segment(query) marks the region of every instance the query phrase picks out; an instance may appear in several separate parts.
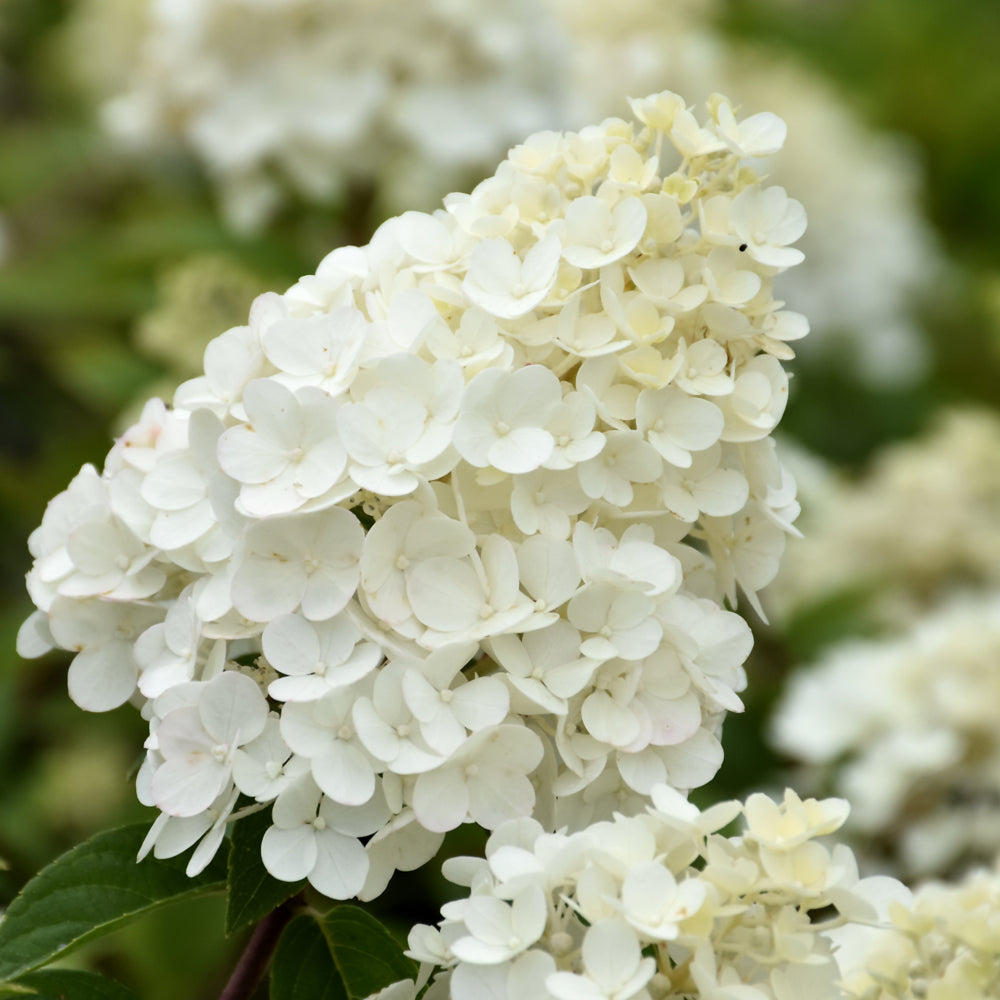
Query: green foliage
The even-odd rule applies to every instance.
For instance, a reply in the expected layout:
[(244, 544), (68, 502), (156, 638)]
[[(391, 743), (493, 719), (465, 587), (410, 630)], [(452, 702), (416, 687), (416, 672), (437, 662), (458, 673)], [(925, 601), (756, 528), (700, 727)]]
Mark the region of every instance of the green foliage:
[[(147, 828), (143, 823), (103, 833), (64, 854), (32, 879), (12, 903), (0, 925), (0, 1000), (24, 996), (81, 1000), (128, 1000), (136, 995), (116, 982), (83, 970), (39, 969), (83, 944), (130, 923), (168, 903), (226, 889), (225, 862), (218, 856), (202, 874), (190, 879), (184, 872), (184, 858), (134, 860)], [(341, 905), (326, 913), (310, 910), (293, 919), (280, 938), (270, 973), (273, 998), (360, 1000), (401, 979), (413, 978), (417, 970), (388, 930), (362, 908)], [(282, 925), (275, 912), (301, 885), (275, 881), (261, 866), (259, 842), (270, 821), (266, 811), (237, 822), (229, 853), (227, 931), (235, 931), (261, 919), (264, 932)], [(250, 949), (258, 948), (266, 960), (267, 944), (251, 940)]]
[(295, 919), (286, 929), (279, 943), (272, 967), (271, 980), (271, 1000), (314, 1000), (362, 1000), (393, 982), (414, 978), (417, 966), (401, 953), (399, 945), (385, 927), (362, 909), (352, 906), (338, 906), (324, 916), (303, 915)]
[(402, 955), (398, 943), (384, 926), (362, 909), (352, 906), (338, 906), (321, 920), (321, 928), (327, 940), (334, 960), (347, 988), (350, 1000), (359, 1000), (398, 980), (416, 976), (416, 965)]
[(138, 995), (113, 980), (87, 971), (63, 969), (44, 969), (22, 976), (16, 983), (0, 983), (0, 1000), (18, 1000), (29, 997), (35, 1000), (138, 1000)]
[(69, 851), (41, 871), (12, 902), (0, 926), (0, 976), (11, 979), (37, 968), (90, 939), (103, 935), (146, 912), (183, 897), (219, 890), (226, 885), (222, 861), (218, 859), (196, 878), (186, 876), (184, 858), (161, 860), (150, 858), (137, 865), (135, 857), (148, 828), (144, 823), (103, 833)]
[(832, 75), (878, 124), (908, 135), (919, 142), (929, 175), (928, 195), (933, 216), (955, 251), (995, 261), (996, 224), (1000, 211), (1000, 186), (995, 165), (1000, 146), (1000, 132), (986, 123), (994, 122), (1000, 95), (1000, 70), (994, 54), (1000, 33), (1000, 6), (993, 0), (959, 0), (955, 3), (902, 0), (869, 0), (830, 4), (801, 3), (799, 16), (789, 16), (788, 4), (732, 3), (725, 8), (732, 28), (767, 44), (783, 46), (811, 65)]
[(296, 918), (286, 929), (281, 938), (271, 966), (270, 989), (270, 1000), (347, 1000), (346, 988), (338, 974), (325, 937), (319, 925), (312, 916), (304, 914)]

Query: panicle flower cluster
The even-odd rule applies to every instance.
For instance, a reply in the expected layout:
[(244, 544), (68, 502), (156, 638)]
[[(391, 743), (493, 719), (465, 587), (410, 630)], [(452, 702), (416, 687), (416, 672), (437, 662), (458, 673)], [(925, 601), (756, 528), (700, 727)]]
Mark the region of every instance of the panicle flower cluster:
[[(435, 200), (442, 192), (441, 175), (461, 181), (463, 171), (490, 167), (508, 145), (531, 131), (564, 121), (559, 106), (560, 31), (544, 13), (526, 0), (497, 4), (482, 0), (425, 0), (419, 4), (387, 0), (125, 0), (87, 0), (73, 16), (67, 48), (77, 73), (104, 99), (103, 117), (110, 134), (134, 148), (156, 153), (174, 144), (192, 152), (216, 181), (230, 222), (241, 229), (256, 229), (275, 209), (289, 185), (309, 199), (325, 198), (345, 176), (392, 179), (391, 168), (406, 160), (399, 179), (413, 186), (415, 171), (435, 176)], [(117, 57), (108, 65), (108, 39)]]
[(836, 360), (846, 354), (858, 378), (877, 386), (910, 382), (925, 372), (929, 358), (923, 335), (912, 318), (914, 301), (946, 267), (921, 207), (919, 159), (895, 137), (869, 128), (834, 89), (811, 69), (756, 44), (730, 39), (713, 24), (732, 5), (731, 0), (620, 0), (613, 5), (593, 0), (548, 0), (567, 35), (573, 100), (589, 117), (613, 112), (621, 93), (645, 93), (666, 87), (699, 101), (715, 90), (740, 94), (744, 108), (771, 108), (789, 124), (789, 138), (780, 158), (768, 166), (771, 180), (795, 192), (809, 210), (811, 225), (801, 244), (807, 262), (782, 282), (783, 293), (809, 316), (814, 334), (803, 348), (804, 354), (822, 352)]
[(992, 858), (1000, 841), (1000, 738), (995, 714), (1000, 698), (1000, 595), (960, 598), (930, 614), (910, 632), (894, 639), (838, 645), (815, 666), (795, 673), (773, 720), (773, 740), (782, 751), (809, 764), (833, 765), (837, 790), (851, 801), (853, 832), (876, 838), (878, 847), (900, 869), (916, 874), (945, 873), (964, 860)]
[[(840, 972), (830, 937), (833, 930), (878, 922), (885, 897), (905, 897), (905, 887), (887, 878), (859, 880), (853, 854), (845, 845), (826, 846), (817, 839), (837, 829), (847, 813), (846, 801), (802, 799), (789, 790), (780, 804), (762, 793), (700, 811), (669, 788), (658, 787), (645, 813), (596, 823), (580, 831), (547, 833), (532, 819), (505, 823), (489, 837), (485, 859), (455, 858), (444, 863), (446, 877), (469, 890), (468, 896), (443, 905), (440, 926), (417, 925), (409, 935), (410, 956), (445, 969), (452, 1000), (477, 1000), (484, 997), (528, 997), (549, 1000), (802, 1000), (841, 1000)], [(743, 835), (727, 837), (718, 832), (740, 814), (744, 817)]]
[(376, 896), (395, 869), (413, 868), (432, 857), (446, 832), (469, 820), (488, 828), (533, 812), (548, 826), (583, 823), (638, 806), (659, 782), (685, 790), (711, 779), (722, 759), (717, 733), (726, 710), (739, 710), (751, 630), (733, 610), (740, 589), (750, 604), (773, 576), (798, 505), (770, 436), (786, 405), (788, 341), (806, 333), (806, 321), (772, 298), (772, 278), (802, 256), (790, 246), (806, 225), (801, 204), (759, 181), (744, 158), (777, 150), (785, 129), (771, 114), (737, 122), (723, 97), (700, 123), (677, 95), (667, 91), (633, 103), (639, 126), (614, 118), (578, 133), (533, 135), (469, 195), (451, 195), (434, 215), (411, 212), (385, 222), (366, 247), (340, 247), (286, 293), (258, 297), (248, 322), (209, 343), (204, 374), (179, 386), (172, 409), (154, 400), (111, 450), (102, 473), (88, 465), (49, 507), (31, 542), (30, 592), (38, 608), (18, 637), (24, 655), (56, 646), (76, 653), (68, 675), (70, 695), (82, 708), (101, 712), (131, 700), (151, 723), (139, 797), (162, 810), (146, 846), (167, 857), (200, 840), (192, 868), (210, 858), (240, 795), (274, 807), (263, 860), (278, 879), (306, 878), (330, 897)]
[(957, 883), (929, 882), (916, 890), (911, 900), (895, 900), (887, 907), (892, 926), (883, 928), (846, 928), (833, 933), (840, 938), (838, 956), (843, 968), (845, 991), (850, 1000), (988, 1000), (1000, 994), (1000, 877), (995, 865), (993, 870), (974, 870)]
[(804, 538), (789, 549), (781, 574), (765, 595), (768, 610), (781, 620), (801, 608), (852, 587), (871, 587), (869, 611), (884, 621), (895, 623), (914, 621), (956, 586), (1000, 586), (1000, 417), (994, 410), (969, 408), (945, 411), (925, 435), (878, 452), (868, 472), (856, 482), (845, 482), (818, 465), (800, 468), (793, 452), (786, 452), (786, 460), (794, 470), (808, 515)]

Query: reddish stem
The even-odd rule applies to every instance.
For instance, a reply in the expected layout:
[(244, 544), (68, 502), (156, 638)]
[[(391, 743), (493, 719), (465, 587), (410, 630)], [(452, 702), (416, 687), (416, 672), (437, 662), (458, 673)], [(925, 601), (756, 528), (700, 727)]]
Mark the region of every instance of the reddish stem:
[(218, 1000), (249, 1000), (262, 979), (272, 958), (282, 931), (292, 918), (293, 912), (292, 907), (289, 903), (285, 903), (263, 918), (254, 930), (227, 983)]

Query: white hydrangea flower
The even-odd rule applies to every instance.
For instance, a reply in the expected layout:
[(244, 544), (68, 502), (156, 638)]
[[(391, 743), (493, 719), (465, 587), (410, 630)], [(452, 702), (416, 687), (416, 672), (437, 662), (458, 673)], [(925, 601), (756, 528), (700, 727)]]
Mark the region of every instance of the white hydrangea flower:
[[(245, 516), (257, 518), (290, 513), (308, 501), (328, 494), (341, 478), (348, 456), (337, 432), (337, 405), (323, 390), (307, 387), (295, 394), (273, 379), (256, 379), (246, 387), (242, 400), (248, 420), (223, 432), (218, 442), (218, 460), (223, 471), (241, 485), (238, 508)], [(355, 488), (352, 484), (345, 488), (348, 495)]]
[(307, 619), (318, 621), (328, 619), (344, 609), (357, 587), (363, 531), (355, 516), (342, 508), (334, 507), (320, 512), (312, 518), (271, 518), (255, 521), (246, 534), (232, 585), (233, 604), (246, 618), (263, 622), (300, 608)]
[(268, 684), (268, 694), (277, 701), (313, 701), (334, 690), (348, 686), (364, 677), (376, 668), (383, 658), (383, 651), (373, 643), (363, 641), (361, 632), (348, 616), (341, 614), (321, 622), (312, 622), (297, 613), (275, 618), (268, 622), (261, 635), (262, 650), (270, 665), (283, 676)]
[(882, 624), (897, 628), (919, 620), (928, 609), (957, 588), (972, 585), (990, 590), (1000, 585), (1000, 521), (996, 516), (1000, 482), (1000, 420), (994, 410), (973, 407), (943, 410), (925, 433), (879, 450), (862, 477), (848, 481), (813, 457), (789, 449), (785, 456), (803, 486), (808, 513), (803, 540), (790, 545), (781, 576), (764, 595), (768, 609), (783, 620), (812, 604), (863, 587), (866, 592), (866, 610)]
[(277, 877), (291, 882), (305, 878), (322, 893), (334, 899), (350, 899), (361, 890), (367, 876), (368, 858), (358, 837), (382, 824), (374, 815), (371, 823), (357, 823), (358, 816), (327, 799), (309, 778), (305, 776), (278, 795), (274, 809), (274, 824), (265, 834), (261, 844), (262, 857), (267, 870)]
[(88, 464), (73, 480), (67, 490), (52, 501), (40, 526), (29, 538), (29, 547), (35, 561), (28, 579), (29, 592), (37, 605), (45, 611), (57, 595), (78, 599), (101, 597), (124, 602), (150, 597), (164, 585), (164, 570), (152, 560), (156, 550), (144, 543), (112, 509), (107, 482)]
[(974, 597), (959, 595), (904, 634), (876, 641), (853, 641), (833, 647), (819, 662), (794, 674), (773, 720), (772, 739), (779, 749), (797, 760), (832, 767), (836, 787), (852, 804), (851, 832), (877, 838), (890, 866), (921, 875), (946, 873), (971, 860), (992, 860), (1000, 833), (1000, 816), (995, 793), (995, 776), (1000, 766), (1000, 747), (995, 724), (996, 661), (1000, 653), (1000, 597), (993, 593)]
[[(481, 171), (511, 143), (535, 129), (564, 123), (563, 32), (547, 11), (522, 1), (502, 8), (484, 1), (460, 4), (439, 0), (421, 4), (310, 0), (213, 0), (180, 6), (161, 0), (145, 0), (124, 20), (115, 2), (90, 0), (75, 11), (70, 27), (76, 75), (98, 99), (105, 129), (123, 145), (149, 155), (177, 146), (193, 154), (217, 185), (229, 223), (242, 230), (260, 228), (290, 191), (311, 200), (329, 198), (354, 178), (377, 177), (384, 196), (392, 205), (441, 196), (447, 184)], [(95, 66), (91, 37), (102, 39), (102, 62)]]
[(889, 925), (878, 928), (845, 927), (833, 932), (838, 947), (837, 960), (842, 970), (845, 996), (851, 1000), (877, 995), (892, 1000), (912, 1000), (918, 996), (985, 1000), (1000, 990), (1000, 967), (996, 960), (999, 929), (997, 914), (1000, 900), (1000, 880), (995, 863), (991, 869), (974, 869), (957, 882), (931, 882), (920, 885), (913, 893), (895, 891), (888, 885), (883, 894), (883, 909)]
[[(245, 326), (224, 332), (205, 351), (205, 373), (179, 387), (171, 409), (156, 400), (113, 448), (102, 473), (88, 466), (52, 505), (31, 541), (30, 591), (39, 608), (20, 632), (23, 653), (71, 649), (70, 693), (82, 707), (102, 711), (133, 699), (151, 724), (139, 795), (165, 812), (149, 843), (162, 852), (199, 841), (198, 865), (217, 848), (237, 792), (273, 810), (263, 861), (276, 878), (305, 879), (337, 898), (381, 893), (395, 868), (426, 863), (446, 832), (470, 821), (491, 829), (532, 814), (572, 828), (642, 807), (660, 782), (685, 792), (708, 781), (721, 765), (720, 727), (726, 711), (740, 711), (751, 630), (732, 607), (771, 581), (795, 512), (794, 487), (770, 445), (785, 400), (784, 341), (776, 354), (774, 276), (798, 255), (787, 245), (803, 221), (794, 201), (760, 181), (743, 152), (769, 147), (781, 129), (772, 121), (701, 120), (674, 94), (636, 103), (652, 126), (611, 119), (578, 133), (538, 133), (514, 149), (492, 177), (430, 216), (412, 212), (383, 224), (366, 247), (339, 248), (287, 293), (260, 296)], [(617, 910), (589, 937), (582, 972), (598, 991), (640, 995), (649, 963), (608, 964), (623, 925)], [(721, 253), (740, 241), (744, 215), (762, 231), (736, 263)], [(646, 926), (668, 927), (672, 911), (635, 902)], [(513, 954), (518, 976), (529, 982), (538, 959)], [(682, 116), (689, 144), (671, 150)]]
[(361, 805), (372, 799), (378, 788), (377, 764), (361, 742), (353, 718), (353, 709), (359, 698), (371, 692), (372, 680), (370, 676), (350, 687), (333, 691), (312, 702), (285, 702), (280, 715), (280, 733), (291, 750), (308, 761), (313, 779), (324, 794), (334, 801), (348, 806)]
[(196, 704), (177, 708), (162, 717), (156, 730), (156, 747), (162, 759), (152, 778), (152, 796), (154, 802), (165, 814), (184, 817), (194, 816), (202, 812), (231, 787), (233, 762), (237, 749), (251, 743), (263, 733), (268, 715), (267, 703), (256, 683), (248, 677), (233, 671), (224, 671), (204, 684), (198, 694)]
[[(445, 904), (438, 929), (419, 925), (409, 935), (410, 956), (443, 969), (436, 978), (450, 979), (452, 1000), (477, 1000), (484, 995), (627, 1000), (633, 997), (697, 996), (731, 1000), (845, 1000), (839, 979), (849, 962), (834, 957), (834, 942), (878, 942), (889, 899), (906, 899), (906, 887), (888, 878), (859, 880), (850, 850), (839, 844), (829, 851), (814, 838), (834, 831), (846, 814), (839, 801), (801, 800), (789, 790), (782, 805), (756, 796), (754, 804), (721, 803), (702, 812), (664, 785), (653, 789), (654, 804), (636, 816), (595, 823), (574, 832), (546, 833), (537, 822), (506, 822), (489, 837), (485, 859), (452, 859), (444, 865), (447, 878), (469, 888), (470, 896)], [(772, 813), (780, 825), (803, 810), (814, 815), (795, 844), (779, 849), (784, 858), (811, 848), (817, 876), (807, 881), (775, 877), (764, 856), (767, 849), (753, 836), (724, 837), (717, 832), (741, 812)]]
[(505, 473), (528, 473), (542, 466), (554, 451), (555, 437), (545, 426), (557, 411), (561, 399), (559, 379), (547, 368), (534, 365), (510, 372), (494, 369), (484, 371), (471, 380), (463, 397), (462, 409), (454, 430), (454, 446), (466, 461), (477, 467), (491, 467)]

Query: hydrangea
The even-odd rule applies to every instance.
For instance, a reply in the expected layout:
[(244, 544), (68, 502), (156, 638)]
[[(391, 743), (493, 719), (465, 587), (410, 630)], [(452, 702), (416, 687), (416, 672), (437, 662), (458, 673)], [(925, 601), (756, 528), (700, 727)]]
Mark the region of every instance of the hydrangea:
[(479, 176), (511, 142), (536, 129), (563, 122), (558, 70), (562, 63), (562, 34), (552, 19), (527, 2), (497, 5), (484, 1), (429, 0), (416, 4), (377, 0), (212, 0), (180, 4), (166, 0), (87, 0), (73, 15), (66, 48), (75, 73), (98, 97), (106, 130), (123, 144), (155, 156), (178, 146), (193, 154), (217, 184), (227, 219), (239, 229), (256, 229), (275, 211), (289, 188), (310, 200), (328, 198), (346, 178), (380, 177), (380, 186), (409, 189), (381, 195), (391, 204), (410, 194), (424, 202), (428, 186), (439, 198), (443, 173), (452, 182), (471, 172)]
[[(803, 207), (779, 188), (767, 187), (721, 137), (734, 127), (731, 105), (718, 97), (702, 126), (704, 150), (690, 151), (684, 100), (666, 91), (633, 103), (639, 125), (613, 118), (577, 133), (538, 133), (513, 150), (494, 176), (431, 215), (410, 212), (385, 222), (367, 246), (337, 248), (286, 293), (258, 297), (246, 325), (225, 331), (206, 348), (204, 373), (180, 386), (170, 408), (155, 399), (112, 449), (101, 473), (89, 465), (50, 506), (32, 540), (28, 588), (39, 609), (20, 631), (20, 650), (30, 656), (55, 646), (74, 652), (69, 693), (81, 707), (100, 712), (131, 700), (151, 723), (139, 797), (164, 811), (150, 843), (162, 856), (206, 837), (191, 865), (203, 865), (233, 809), (273, 808), (263, 861), (278, 878), (307, 878), (330, 896), (377, 896), (394, 871), (428, 861), (448, 830), (468, 821), (490, 828), (534, 812), (547, 826), (585, 823), (640, 806), (658, 783), (684, 790), (706, 783), (722, 762), (718, 732), (726, 711), (740, 710), (751, 629), (733, 609), (739, 597), (758, 610), (757, 593), (773, 576), (798, 506), (770, 437), (787, 399), (786, 346), (774, 336), (772, 281), (798, 254), (789, 245), (805, 226)], [(745, 220), (767, 217), (752, 236), (741, 235)]]
[(996, 706), (1000, 697), (1000, 596), (993, 594), (959, 598), (928, 615), (918, 626), (898, 637), (877, 641), (855, 641), (836, 646), (816, 664), (794, 674), (773, 720), (773, 742), (785, 753), (803, 762), (834, 768), (836, 788), (852, 802), (851, 829), (888, 854), (885, 860), (911, 874), (946, 873), (971, 859), (991, 860), (1000, 842), (1000, 804), (997, 797), (997, 775), (1000, 771), (1000, 736), (996, 723)]
[(910, 898), (896, 899), (887, 907), (892, 926), (881, 928), (843, 928), (833, 932), (839, 948), (838, 957), (844, 971), (845, 994), (851, 1000), (914, 1000), (923, 996), (935, 1000), (986, 1000), (1000, 992), (1000, 916), (1000, 878), (995, 867), (972, 871), (958, 882), (934, 882), (921, 885)]
[(992, 409), (970, 408), (943, 410), (924, 435), (892, 445), (876, 453), (862, 477), (847, 481), (817, 461), (786, 449), (785, 460), (794, 471), (807, 514), (803, 539), (790, 546), (779, 576), (764, 596), (767, 608), (779, 621), (814, 603), (853, 589), (865, 590), (867, 613), (895, 627), (918, 620), (957, 587), (997, 588), (1000, 581), (1000, 420)]
[[(455, 858), (444, 863), (446, 877), (469, 891), (467, 895), (444, 905), (439, 926), (418, 925), (409, 933), (410, 956), (439, 968), (436, 983), (449, 982), (452, 1000), (521, 996), (570, 1000), (620, 1000), (680, 997), (744, 1000), (842, 1000), (841, 971), (832, 943), (836, 932), (866, 930), (882, 921), (888, 900), (907, 898), (905, 888), (890, 878), (859, 879), (853, 855), (844, 845), (825, 846), (819, 838), (836, 830), (848, 812), (844, 800), (804, 800), (787, 790), (781, 803), (756, 793), (744, 802), (720, 803), (702, 812), (665, 786), (653, 790), (653, 804), (640, 814), (596, 823), (574, 833), (548, 833), (534, 820), (511, 821), (496, 829), (487, 842), (485, 859)], [(741, 836), (724, 836), (719, 832), (742, 812), (745, 826)]]
[[(801, 245), (808, 260), (782, 282), (783, 291), (809, 319), (814, 333), (802, 346), (803, 355), (839, 363), (846, 354), (855, 377), (877, 387), (911, 383), (927, 372), (929, 349), (914, 319), (914, 304), (935, 275), (943, 278), (947, 269), (929, 223), (921, 209), (921, 174), (918, 159), (899, 137), (873, 130), (817, 72), (768, 46), (729, 37), (713, 23), (737, 5), (729, 0), (621, 0), (613, 5), (592, 0), (548, 0), (566, 34), (577, 115), (612, 113), (621, 93), (642, 93), (667, 87), (700, 101), (716, 90), (739, 94), (744, 109), (771, 109), (789, 124), (788, 141), (768, 171), (773, 182), (794, 190), (809, 210), (811, 226)], [(733, 150), (766, 155), (775, 138), (754, 114), (739, 122), (722, 112), (719, 134), (709, 139)], [(702, 138), (692, 118), (685, 127), (690, 143)], [(787, 314), (779, 320), (788, 335), (799, 321)]]

